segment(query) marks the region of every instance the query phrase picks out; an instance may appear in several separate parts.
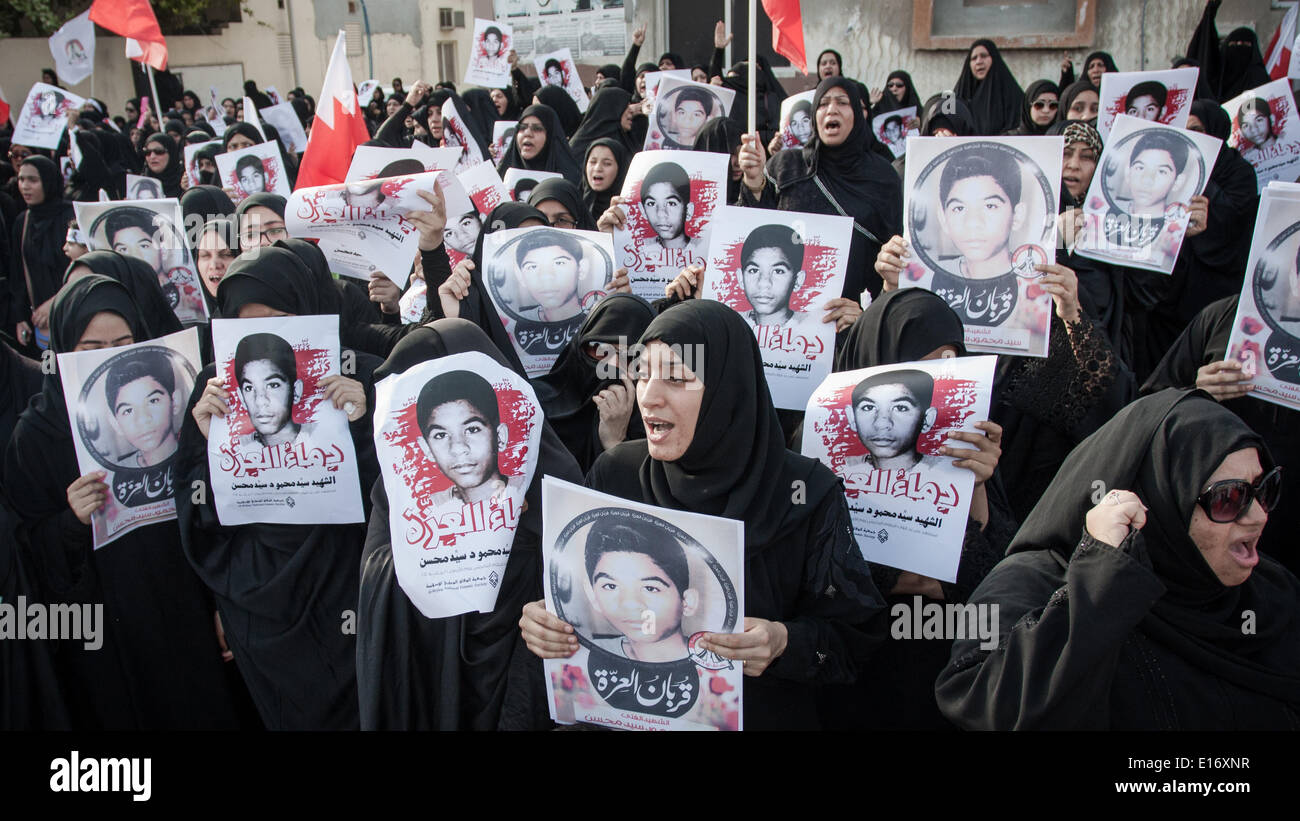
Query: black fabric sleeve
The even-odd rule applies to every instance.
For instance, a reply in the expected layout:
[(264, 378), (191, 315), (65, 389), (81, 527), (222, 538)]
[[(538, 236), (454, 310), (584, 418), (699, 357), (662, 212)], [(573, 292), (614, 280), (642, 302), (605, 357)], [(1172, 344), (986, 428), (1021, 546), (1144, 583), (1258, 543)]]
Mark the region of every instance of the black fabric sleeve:
[(634, 42), (630, 46), (621, 69), (619, 83), (622, 88), (635, 96), (636, 92), (636, 71), (637, 59), (641, 47)]
[(708, 68), (708, 72), (710, 80), (715, 76), (722, 77), (724, 73), (725, 49), (714, 47)]
[(988, 575), (971, 597), (971, 604), (997, 605), (999, 642), (995, 649), (982, 648), (980, 638), (955, 640), (950, 660), (935, 684), (940, 711), (951, 721), (965, 729), (1005, 730), (1108, 727), (1111, 683), (1122, 645), (1166, 589), (1151, 568), (1140, 531), (1134, 531), (1116, 548), (1084, 534), (1063, 572), (1058, 559), (1047, 551), (1020, 552), (1005, 559)]
[(1095, 406), (1105, 398), (1118, 373), (1118, 360), (1103, 330), (1092, 320), (1083, 316), (1067, 330), (1064, 322), (1052, 312), (1048, 356), (1044, 358), (1022, 357), (1003, 387), (1003, 396), (1013, 407), (1070, 436), (1081, 427)]
[(406, 118), (411, 115), (413, 108), (404, 101), (401, 106), (392, 116), (388, 117), (376, 131), (374, 139), (392, 147), (402, 148), (406, 147), (403, 138)]

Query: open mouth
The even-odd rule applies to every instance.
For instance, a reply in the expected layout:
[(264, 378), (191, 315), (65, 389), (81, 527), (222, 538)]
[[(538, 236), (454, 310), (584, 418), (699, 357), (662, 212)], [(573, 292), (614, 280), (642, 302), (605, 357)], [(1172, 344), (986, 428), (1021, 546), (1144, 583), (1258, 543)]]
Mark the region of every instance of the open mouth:
[(1245, 568), (1252, 568), (1259, 563), (1259, 555), (1256, 549), (1256, 544), (1258, 540), (1258, 536), (1232, 543), (1229, 547), (1230, 554), (1239, 565)]
[(655, 418), (647, 418), (645, 421), (648, 439), (654, 443), (660, 443), (665, 440), (674, 428), (674, 424)]

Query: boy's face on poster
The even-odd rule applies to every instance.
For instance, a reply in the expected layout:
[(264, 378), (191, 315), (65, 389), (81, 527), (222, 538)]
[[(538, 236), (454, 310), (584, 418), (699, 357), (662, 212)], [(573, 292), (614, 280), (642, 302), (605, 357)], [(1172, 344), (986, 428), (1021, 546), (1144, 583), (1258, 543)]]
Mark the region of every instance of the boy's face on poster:
[(819, 138), (825, 145), (833, 147), (843, 144), (848, 138), (854, 122), (854, 114), (851, 100), (847, 92), (837, 86), (826, 91), (819, 102), (815, 116)]
[(676, 130), (676, 141), (682, 145), (693, 146), (697, 135), (699, 131), (707, 120), (708, 113), (704, 105), (694, 100), (683, 100), (679, 98), (674, 110), (674, 123)]
[(892, 143), (898, 142), (901, 137), (901, 125), (896, 122), (890, 122), (883, 128), (885, 141)]
[(932, 408), (923, 407), (915, 395), (903, 384), (880, 384), (869, 388), (852, 409), (850, 424), (861, 442), (875, 458), (891, 458), (915, 451), (917, 440), (921, 432), (933, 424), (937, 412)]
[(177, 444), (173, 424), (173, 400), (162, 384), (151, 376), (145, 376), (124, 385), (118, 392), (112, 412), (115, 423), (132, 447), (137, 448), (145, 465), (156, 465), (174, 452)]
[(499, 36), (493, 32), (489, 32), (485, 34), (483, 42), (487, 56), (491, 57), (495, 57), (500, 54), (501, 46), (501, 42)]
[(676, 239), (683, 234), (690, 206), (670, 183), (661, 182), (651, 185), (642, 198), (643, 210), (657, 236), (664, 241)]
[(498, 451), (506, 443), (507, 429), (503, 423), (493, 430), (484, 414), (466, 400), (459, 399), (436, 406), (431, 412), (428, 424), (427, 443), (438, 469), (461, 489), (476, 488), (499, 473), (497, 457)]
[(1152, 95), (1142, 95), (1129, 103), (1126, 114), (1150, 121), (1156, 121), (1162, 112), (1162, 107)]
[(454, 250), (467, 254), (472, 252), (481, 229), (481, 225), (476, 212), (471, 211), (463, 214), (453, 222), (449, 222), (444, 231), (444, 241)]
[(807, 111), (800, 110), (791, 114), (790, 124), (791, 134), (802, 144), (806, 144), (812, 136), (812, 119)]
[(790, 297), (802, 284), (804, 277), (802, 271), (796, 270), (789, 260), (784, 250), (778, 247), (762, 247), (752, 251), (749, 258), (744, 261), (741, 272), (742, 286), (747, 299), (759, 315), (767, 315), (776, 313), (788, 308)]
[(302, 381), (293, 380), (270, 360), (254, 360), (246, 363), (240, 378), (239, 386), (242, 400), (247, 408), (256, 431), (264, 437), (276, 434), (291, 421), (292, 405), (301, 398)]
[(563, 76), (560, 69), (553, 66), (546, 70), (545, 75), (545, 81), (547, 85), (563, 85)]
[(115, 252), (138, 259), (148, 264), (153, 271), (161, 272), (163, 268), (162, 257), (162, 250), (154, 235), (147, 233), (138, 227), (133, 226), (119, 229), (111, 239), (112, 248)]
[(246, 166), (241, 172), (239, 177), (240, 187), (248, 194), (266, 192), (266, 179), (264, 171), (254, 166)]
[(1012, 230), (1023, 220), (1024, 205), (1013, 206), (1001, 185), (990, 175), (963, 178), (954, 183), (940, 212), (940, 223), (943, 230), (969, 264), (990, 260), (1007, 251)]
[(649, 454), (652, 458), (662, 461), (675, 461), (683, 455), (691, 444), (697, 424), (704, 393), (704, 384), (683, 362), (679, 355), (668, 344), (654, 340), (647, 345), (635, 370), (637, 378), (637, 403), (646, 429)]
[(1177, 174), (1173, 160), (1167, 151), (1159, 149), (1146, 149), (1131, 160), (1129, 170), (1129, 182), (1133, 205), (1137, 209), (1148, 209), (1158, 206), (1162, 211), (1167, 197), (1177, 178)]
[(612, 551), (601, 555), (594, 569), (591, 582), (594, 593), (595, 609), (631, 642), (657, 642), (681, 632), (683, 618), (694, 613), (698, 597), (693, 590), (679, 591), (670, 579), (669, 574), (645, 553), (626, 551)]
[[(571, 304), (579, 310), (577, 290), (579, 275), (579, 263), (569, 252), (560, 246), (546, 246), (530, 250), (524, 257), (519, 268), (520, 281), (525, 290), (543, 311), (552, 312)], [(554, 316), (555, 320), (567, 317)]]
[(1242, 136), (1254, 145), (1259, 145), (1267, 141), (1271, 136), (1269, 117), (1257, 111), (1250, 110), (1244, 112), (1241, 117), (1240, 128)]

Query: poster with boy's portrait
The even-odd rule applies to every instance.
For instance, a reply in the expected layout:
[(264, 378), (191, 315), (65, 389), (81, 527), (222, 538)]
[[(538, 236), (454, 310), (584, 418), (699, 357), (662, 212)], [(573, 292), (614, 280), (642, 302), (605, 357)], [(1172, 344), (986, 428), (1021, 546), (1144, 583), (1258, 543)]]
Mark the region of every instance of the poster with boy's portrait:
[(1189, 224), (1191, 199), (1204, 191), (1223, 141), (1208, 135), (1123, 115), (1118, 116), (1104, 148), (1084, 202), (1084, 224), (1074, 250), (1079, 256), (1171, 274)]
[(211, 417), (207, 450), (213, 497), (220, 523), (225, 526), (253, 523), (306, 524), (350, 523), (364, 521), (356, 450), (349, 430), (348, 413), (325, 398), (324, 380), (342, 373), (337, 315), (212, 320), (216, 374), (223, 378), (230, 413)]
[(477, 142), (469, 131), (469, 126), (462, 118), (453, 100), (449, 98), (442, 104), (443, 147), (457, 149), (460, 153), (454, 170), (459, 173), (488, 160)]
[(812, 105), (815, 89), (788, 96), (782, 101), (780, 109), (779, 128), (782, 139), (781, 145), (785, 148), (801, 148), (809, 142), (815, 132), (815, 120)]
[(512, 196), (494, 167), (488, 163), (482, 163), (458, 174), (457, 178), (466, 192), (481, 218), (486, 219), (493, 209), (504, 202), (512, 201)]
[(19, 112), (11, 139), (11, 144), (37, 148), (54, 149), (58, 147), (67, 124), (67, 114), (69, 110), (81, 108), (86, 103), (84, 99), (64, 89), (43, 83), (35, 83), (31, 88)]
[(700, 297), (717, 300), (736, 310), (754, 330), (775, 407), (800, 411), (818, 384), (832, 369), (835, 346), (835, 323), (823, 323), (826, 302), (842, 295), (853, 228), (852, 217), (726, 206), (716, 210)]
[(559, 354), (577, 331), (596, 302), (606, 294), (605, 287), (614, 275), (614, 251), (610, 235), (603, 232), (561, 229), (543, 226), (494, 231), (483, 236), (483, 281), (529, 377), (549, 372)]
[[(479, 236), (482, 231), (482, 220), (476, 206), (458, 176), (445, 171), (440, 177), (439, 188), (443, 195), (446, 224), (443, 231), (444, 247), (452, 267), (472, 254)], [(491, 170), (491, 165), (482, 162), (483, 166)]]
[(436, 171), (358, 181), (295, 190), (289, 198), (285, 214), (286, 228), (294, 238), (317, 240), (328, 261), (331, 272), (369, 282), (371, 273), (382, 273), (400, 288), (404, 288), (419, 244), (419, 227), (405, 217), (412, 211), (428, 211), (432, 207), (418, 192), (433, 192), (435, 184), (442, 188), (446, 199), (446, 185), (440, 179), (454, 179), (450, 172)]
[(643, 101), (648, 107), (652, 107), (657, 94), (660, 83), (670, 77), (685, 81), (690, 81), (692, 72), (690, 69), (674, 69), (670, 70), (648, 71), (644, 74), (645, 91)]
[(1229, 341), (1227, 358), (1241, 363), (1243, 374), (1251, 378), (1253, 385), (1250, 396), (1300, 411), (1300, 191), (1274, 183), (1266, 187), (1261, 198), (1244, 281)]
[(917, 137), (909, 140), (904, 195), (904, 231), (913, 259), (899, 277), (899, 287), (923, 287), (942, 297), (963, 321), (967, 349), (1046, 357), (1052, 306), (1051, 296), (1036, 284), (1042, 274), (1035, 266), (1055, 261), (1063, 137)]
[[(183, 150), (185, 169), (192, 186), (201, 185), (201, 179), (200, 175), (203, 170), (200, 166), (200, 159), (196, 156), (200, 150), (211, 149), (214, 153), (219, 153), (223, 144), (222, 140), (213, 140), (205, 142), (190, 144), (186, 144)], [(211, 159), (212, 171), (216, 173), (215, 160)]]
[(649, 119), (643, 150), (672, 149), (693, 150), (699, 132), (710, 119), (728, 116), (736, 91), (723, 87), (668, 76), (659, 83), (658, 90)]
[(459, 148), (431, 147), (417, 140), (410, 148), (393, 148), (378, 146), (357, 146), (344, 182), (353, 182), (432, 171), (454, 170), (462, 152)]
[(110, 201), (92, 203), (74, 202), (76, 219), (86, 237), (90, 250), (109, 250), (142, 260), (154, 271), (169, 305), (182, 325), (190, 325), (207, 322), (208, 311), (197, 269), (184, 233), (183, 213), (177, 198), (131, 201), (130, 203)]
[(237, 204), (252, 195), (262, 193), (278, 194), (287, 198), (292, 194), (278, 145), (272, 141), (258, 144), (236, 151), (229, 151), (218, 155), (216, 160), (222, 187), (231, 192), (231, 200)]
[(469, 61), (464, 77), (464, 84), (491, 88), (508, 88), (511, 84), (510, 65), (507, 56), (513, 47), (513, 28), (509, 23), (487, 19), (475, 18), (473, 38), (470, 49)]
[(534, 188), (544, 180), (564, 177), (560, 173), (512, 167), (506, 170), (501, 180), (512, 201), (527, 203)]
[(582, 722), (629, 730), (743, 730), (743, 666), (700, 646), (705, 634), (742, 632), (744, 620), (744, 524), (739, 521), (639, 504), (546, 476), (543, 481), (543, 534), (544, 587), (547, 610), (572, 626), (580, 647), (572, 657), (543, 661), (552, 719), (563, 724)]
[(263, 120), (276, 129), (282, 142), (290, 154), (300, 154), (305, 152), (307, 144), (307, 135), (300, 118), (290, 102), (281, 102), (272, 106), (262, 109), (258, 113)]
[(624, 227), (614, 231), (613, 237), (619, 266), (627, 269), (633, 293), (648, 300), (662, 299), (667, 285), (688, 265), (704, 265), (709, 246), (709, 229), (715, 210), (725, 204), (730, 159), (728, 155), (708, 152), (659, 150), (637, 152), (629, 164), (620, 195), (624, 200), (622, 207), (627, 217)]
[(493, 129), (492, 142), (490, 146), (491, 160), (493, 167), (499, 165), (506, 151), (513, 140), (518, 127), (518, 123), (510, 120), (499, 120), (494, 123)]
[(145, 175), (139, 175), (127, 173), (125, 177), (126, 190), (124, 200), (155, 200), (163, 198), (163, 191), (161, 181), (156, 178)]
[(920, 136), (919, 121), (916, 106), (908, 106), (877, 115), (871, 122), (871, 128), (877, 139), (890, 150), (895, 158), (903, 156), (906, 152), (908, 138)]
[(956, 467), (954, 459), (939, 452), (946, 445), (969, 450), (973, 446), (948, 437), (957, 430), (983, 434), (973, 424), (987, 419), (997, 356), (977, 356), (904, 363), (830, 374), (816, 390), (807, 404), (801, 453), (820, 460), (843, 480), (855, 537), (865, 559), (943, 581), (955, 582), (976, 475), (968, 469)]
[(494, 608), (527, 492), (536, 468), (544, 414), (528, 381), (483, 353), (469, 352), (434, 359), (388, 377), (376, 384), (375, 443), (389, 506), (389, 528), (394, 566), (400, 587), (426, 618), (444, 618), (468, 612), (490, 612)]
[(589, 98), (569, 48), (563, 48), (544, 54), (536, 55), (533, 60), (541, 86), (556, 86), (565, 90), (577, 105), (580, 112), (585, 112), (589, 104)]
[(104, 481), (110, 489), (103, 506), (91, 516), (93, 546), (96, 550), (139, 527), (176, 518), (174, 472), (179, 433), (201, 361), (197, 328), (191, 328), (161, 338), (113, 348), (58, 354), (57, 365), (65, 396), (80, 474), (105, 470)]
[(1232, 129), (1228, 142), (1255, 168), (1258, 187), (1261, 193), (1269, 182), (1294, 182), (1300, 175), (1300, 122), (1289, 80), (1283, 78), (1246, 92), (1222, 105), (1231, 119)]
[(1185, 129), (1195, 95), (1199, 73), (1197, 66), (1167, 70), (1128, 72), (1106, 72), (1101, 77), (1099, 112), (1097, 127), (1105, 143), (1109, 139), (1110, 130), (1117, 116), (1122, 114), (1151, 122), (1156, 122)]

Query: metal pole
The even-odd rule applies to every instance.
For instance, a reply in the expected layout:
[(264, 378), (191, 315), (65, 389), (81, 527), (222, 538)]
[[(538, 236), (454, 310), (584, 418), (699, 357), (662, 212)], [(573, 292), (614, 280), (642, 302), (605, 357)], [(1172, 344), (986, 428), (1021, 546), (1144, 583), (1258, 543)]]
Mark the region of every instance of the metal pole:
[(368, 18), (368, 13), (365, 0), (359, 0), (363, 14), (363, 20), (366, 38), (366, 47), (369, 72), (367, 76), (374, 79), (373, 58), (373, 52), (371, 40), (371, 33)]
[(163, 124), (161, 102), (158, 96), (153, 70), (151, 64), (145, 63), (151, 91), (153, 95), (153, 107), (160, 126)]
[(747, 117), (748, 129), (750, 133), (756, 134), (756, 103), (757, 93), (756, 72), (757, 62), (756, 27), (756, 0), (748, 0), (748, 45), (749, 55), (748, 66)]
[[(724, 0), (724, 26), (728, 34), (732, 33), (733, 29), (732, 22), (733, 15), (732, 10), (733, 0)], [(733, 64), (732, 57), (732, 43), (729, 41), (725, 48), (725, 55), (724, 66), (729, 66)]]

